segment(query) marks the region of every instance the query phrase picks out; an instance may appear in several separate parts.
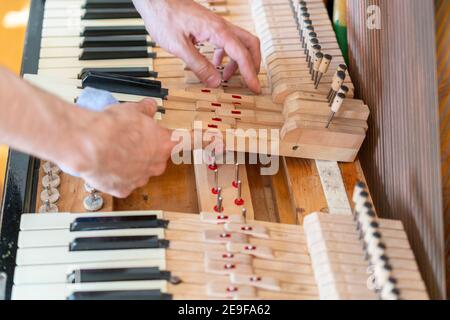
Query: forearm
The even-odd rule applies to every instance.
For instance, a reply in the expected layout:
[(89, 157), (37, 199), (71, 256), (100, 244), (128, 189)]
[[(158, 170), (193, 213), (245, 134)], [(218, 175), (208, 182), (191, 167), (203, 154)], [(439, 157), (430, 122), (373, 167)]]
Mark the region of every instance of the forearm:
[(84, 150), (84, 140), (79, 133), (83, 131), (78, 128), (83, 123), (82, 119), (86, 116), (86, 111), (77, 108), (32, 86), (4, 69), (0, 68), (0, 144), (6, 144), (15, 149), (45, 159), (62, 163), (67, 166), (76, 167), (78, 162), (77, 152)]

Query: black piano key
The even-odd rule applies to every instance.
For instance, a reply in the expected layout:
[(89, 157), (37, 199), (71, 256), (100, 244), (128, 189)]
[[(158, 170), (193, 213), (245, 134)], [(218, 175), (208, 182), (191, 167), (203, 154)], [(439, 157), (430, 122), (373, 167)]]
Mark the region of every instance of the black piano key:
[(81, 48), (96, 47), (128, 47), (132, 46), (136, 47), (140, 46), (141, 47), (147, 46), (148, 47), (155, 47), (155, 43), (151, 41), (147, 41), (147, 35), (130, 35), (128, 36), (103, 36), (85, 37), (80, 45)]
[(114, 8), (110, 9), (86, 9), (83, 15), (82, 14), (81, 20), (89, 20), (110, 19), (122, 19), (139, 18), (141, 17), (137, 10), (133, 8), (119, 8), (117, 9)]
[(133, 2), (130, 0), (86, 0), (85, 5), (84, 3), (82, 7), (86, 9), (91, 9), (110, 8), (134, 8)]
[(80, 36), (109, 36), (132, 35), (149, 35), (145, 27), (146, 26), (91, 26), (89, 27), (85, 27), (83, 31), (80, 34)]
[(160, 81), (143, 79), (139, 78), (109, 74), (88, 72), (82, 78), (82, 88), (90, 87), (104, 90), (112, 92), (144, 96), (166, 99), (168, 95), (168, 89), (162, 88)]
[(154, 228), (166, 228), (168, 225), (168, 221), (159, 219), (158, 220), (156, 215), (148, 215), (146, 216), (133, 216), (111, 217), (82, 217), (75, 219), (75, 221), (71, 223), (70, 228), (70, 232), (81, 231), (113, 230), (122, 229)]
[(94, 60), (117, 59), (121, 59), (144, 58), (156, 58), (156, 53), (148, 52), (148, 47), (138, 46), (140, 47), (111, 47), (89, 48), (84, 48), (79, 56), (79, 60)]
[(131, 290), (129, 291), (104, 291), (82, 292), (75, 292), (68, 297), (67, 300), (172, 300), (172, 294), (163, 293), (159, 290)]
[(169, 244), (169, 240), (161, 240), (156, 236), (119, 236), (117, 237), (98, 237), (76, 238), (69, 245), (69, 251), (73, 252), (80, 251), (116, 250), (145, 249), (150, 249), (167, 248)]
[(105, 269), (97, 269), (75, 270), (67, 277), (69, 283), (81, 283), (102, 282), (125, 281), (165, 280), (170, 282), (171, 274), (169, 271), (162, 271), (157, 267), (141, 267), (139, 268), (127, 268)]
[(123, 68), (86, 68), (82, 69), (78, 76), (80, 80), (83, 76), (83, 75), (89, 72), (96, 72), (108, 74), (112, 74), (128, 76), (132, 77), (151, 78), (157, 78), (159, 73), (150, 70), (148, 67), (125, 67)]

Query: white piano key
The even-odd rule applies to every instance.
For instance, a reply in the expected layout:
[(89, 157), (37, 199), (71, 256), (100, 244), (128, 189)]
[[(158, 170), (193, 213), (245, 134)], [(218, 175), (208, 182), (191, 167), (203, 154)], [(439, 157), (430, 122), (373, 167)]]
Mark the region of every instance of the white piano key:
[[(124, 59), (96, 60), (80, 60), (73, 58), (44, 58), (40, 59), (39, 64), (39, 69), (53, 68), (76, 67), (80, 68), (111, 67), (123, 67), (140, 66), (145, 65), (149, 66), (150, 70), (154, 70), (153, 69), (154, 58), (146, 58)], [(173, 64), (179, 64), (179, 60), (175, 59), (170, 59), (173, 60)]]
[[(83, 41), (84, 41), (85, 37), (80, 37), (79, 35), (79, 31), (76, 36), (56, 37), (48, 37), (42, 38), (41, 43), (41, 48), (74, 48), (74, 47), (78, 48)], [(151, 41), (151, 37), (147, 36), (146, 38), (149, 43)]]
[(122, 268), (158, 267), (162, 270), (166, 270), (166, 264), (164, 259), (143, 259), (145, 260), (127, 261), (112, 261), (93, 263), (62, 264), (58, 265), (43, 265), (21, 266), (17, 266), (14, 273), (14, 284), (18, 285), (33, 284), (67, 283), (67, 276), (75, 270), (109, 269)]
[(134, 290), (160, 290), (163, 292), (167, 292), (167, 281), (159, 280), (153, 281), (134, 281), (112, 282), (85, 283), (81, 284), (65, 284), (31, 285), (16, 285), (13, 287), (12, 298), (14, 300), (66, 300), (72, 293), (79, 292), (111, 291)]
[[(55, 48), (42, 48), (40, 51), (40, 57), (41, 59), (50, 58), (78, 58), (83, 51), (83, 49), (75, 47), (59, 47)], [(147, 48), (147, 53), (152, 53), (153, 51), (154, 50), (150, 47)], [(125, 58), (122, 60), (126, 60), (129, 58)]]
[(74, 17), (74, 18), (69, 17), (68, 19), (63, 18), (45, 19), (43, 22), (43, 28), (70, 28), (72, 29), (76, 27), (97, 26), (144, 26), (143, 20), (139, 18), (140, 19), (109, 19), (87, 20), (81, 20), (78, 16), (78, 18)]
[[(20, 230), (34, 230), (57, 229), (69, 229), (72, 222), (77, 218), (98, 217), (110, 217), (135, 216), (156, 215), (158, 219), (163, 219), (163, 211), (128, 211), (126, 212), (107, 212), (87, 213), (73, 214), (69, 213), (45, 214), (22, 214), (21, 219)], [(70, 82), (71, 80), (65, 79), (64, 81)], [(75, 83), (79, 83), (78, 79)]]
[(18, 266), (25, 265), (56, 264), (64, 264), (79, 263), (94, 262), (117, 261), (124, 261), (150, 259), (165, 259), (165, 249), (158, 248), (154, 249), (135, 249), (113, 250), (76, 251), (72, 252), (69, 251), (69, 246), (65, 247), (30, 248), (17, 249), (16, 263)]
[(164, 228), (151, 228), (141, 229), (137, 228), (135, 229), (103, 230), (101, 231), (85, 231), (71, 232), (67, 229), (48, 230), (28, 231), (22, 231), (19, 233), (18, 246), (20, 248), (27, 248), (50, 247), (64, 246), (65, 247), (76, 238), (93, 237), (104, 237), (127, 236), (149, 236), (156, 235), (160, 240), (164, 238)]

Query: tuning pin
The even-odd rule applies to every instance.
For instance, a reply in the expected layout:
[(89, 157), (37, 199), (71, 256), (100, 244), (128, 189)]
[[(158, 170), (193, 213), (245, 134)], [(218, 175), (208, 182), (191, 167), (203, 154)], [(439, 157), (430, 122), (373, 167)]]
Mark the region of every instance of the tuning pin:
[(317, 54), (321, 52), (321, 46), (317, 44), (315, 45), (313, 45), (312, 48), (311, 54), (309, 57), (309, 71), (312, 76), (313, 74), (313, 69), (315, 61), (315, 58)]
[[(305, 42), (304, 54), (305, 54), (306, 61), (308, 61), (308, 56), (312, 46), (316, 44), (318, 44), (317, 35), (315, 32), (309, 32), (307, 35)], [(313, 40), (314, 39), (316, 40)]]
[(331, 113), (330, 117), (326, 126), (328, 129), (331, 123), (334, 118), (335, 114), (339, 111), (345, 99), (345, 95), (341, 93), (340, 93), (336, 95), (336, 96), (331, 107)]
[(59, 209), (58, 209), (57, 205), (56, 205), (52, 203), (48, 200), (46, 200), (43, 205), (39, 208), (39, 213), (58, 213)]
[(244, 223), (246, 223), (247, 219), (247, 212), (246, 208), (242, 208), (242, 212), (241, 210), (242, 216)]
[(321, 62), (317, 76), (315, 80), (315, 89), (317, 89), (320, 84), (323, 75), (327, 73), (332, 60), (333, 59), (331, 55), (325, 54)]
[(302, 48), (304, 48), (306, 53), (306, 43), (308, 39), (308, 34), (312, 32), (314, 32), (314, 27), (311, 25), (307, 25), (309, 26), (305, 26), (302, 30), (303, 39), (302, 44)]
[(42, 186), (45, 187), (58, 188), (60, 184), (60, 177), (51, 170), (50, 170), (47, 175), (45, 175), (42, 179)]
[(242, 206), (244, 204), (244, 200), (242, 198), (242, 184), (240, 180), (238, 181), (237, 196), (235, 200), (235, 204), (238, 206)]
[(238, 188), (238, 182), (240, 178), (239, 175), (239, 170), (240, 166), (239, 163), (236, 163), (235, 166), (235, 178), (232, 184), (234, 186), (232, 187)]
[(89, 194), (86, 198), (85, 196), (83, 203), (84, 207), (87, 211), (94, 212), (98, 211), (103, 208), (104, 202), (103, 197), (97, 193), (97, 190), (96, 190), (87, 184), (85, 184), (85, 190), (90, 193)]
[(220, 196), (218, 196), (217, 199), (217, 203), (215, 207), (214, 206), (214, 211), (219, 212), (217, 213), (222, 213), (223, 211), (223, 198)]
[(345, 71), (339, 70), (338, 70), (334, 76), (332, 82), (331, 88), (328, 96), (329, 102), (332, 102), (343, 84), (343, 83), (345, 79), (346, 75)]
[(397, 287), (397, 281), (394, 277), (390, 277), (383, 287), (381, 288), (380, 293), (380, 298), (383, 300), (399, 300), (401, 299), (400, 295), (400, 291)]
[(312, 75), (311, 80), (315, 82), (315, 80), (319, 71), (319, 68), (323, 58), (323, 53), (319, 52), (315, 54), (312, 66)]
[(44, 190), (41, 192), (40, 197), (41, 201), (45, 204), (48, 200), (51, 204), (55, 203), (59, 200), (60, 196), (59, 192), (57, 189), (50, 187), (44, 187)]
[(216, 157), (215, 150), (214, 148), (211, 152), (211, 157), (210, 155), (211, 163), (208, 167), (211, 171), (214, 171), (219, 168), (218, 167), (216, 163)]
[(61, 171), (61, 169), (57, 166), (54, 164), (50, 162), (45, 162), (42, 166), (43, 169), (46, 174), (49, 174), (50, 172), (55, 175), (58, 175)]
[(214, 186), (212, 190), (212, 193), (215, 195), (217, 195), (219, 191), (219, 180), (218, 169), (215, 169), (214, 172)]

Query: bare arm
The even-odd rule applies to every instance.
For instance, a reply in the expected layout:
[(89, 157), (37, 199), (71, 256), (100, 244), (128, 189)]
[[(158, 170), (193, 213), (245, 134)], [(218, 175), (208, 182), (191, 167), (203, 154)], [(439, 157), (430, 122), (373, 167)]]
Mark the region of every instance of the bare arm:
[(63, 101), (28, 84), (0, 66), (0, 144), (6, 144), (21, 151), (55, 163), (79, 174), (87, 182), (97, 189), (119, 197), (127, 197), (135, 188), (145, 185), (150, 177), (162, 174), (165, 169), (167, 160), (174, 145), (170, 131), (159, 126), (152, 118), (156, 109), (155, 102), (149, 98), (138, 103), (131, 103), (113, 106), (100, 113), (85, 110)]

